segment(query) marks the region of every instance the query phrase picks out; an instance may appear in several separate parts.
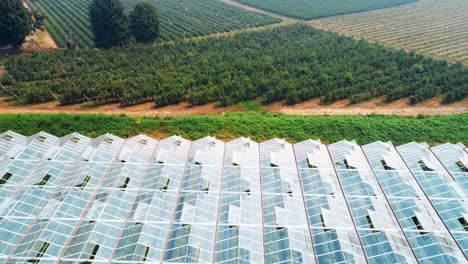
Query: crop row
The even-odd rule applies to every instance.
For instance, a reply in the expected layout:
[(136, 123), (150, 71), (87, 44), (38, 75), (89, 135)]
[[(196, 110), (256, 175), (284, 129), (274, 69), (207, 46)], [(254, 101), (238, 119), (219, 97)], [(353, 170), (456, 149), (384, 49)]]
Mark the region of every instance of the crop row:
[(20, 96), (20, 103), (36, 103), (57, 99), (63, 104), (83, 103), (87, 101), (97, 104), (119, 102), (123, 105), (135, 104), (153, 100), (157, 107), (187, 101), (194, 106), (214, 101), (222, 105), (228, 105), (260, 97), (264, 104), (284, 99), (289, 105), (320, 96), (324, 104), (349, 97), (353, 103), (384, 95), (388, 102), (408, 96), (413, 104), (438, 95), (444, 96), (444, 103), (464, 99), (468, 94), (468, 68), (460, 64), (452, 65), (420, 55), (392, 49), (328, 32), (317, 30), (309, 26), (297, 24), (258, 32), (241, 33), (231, 37), (205, 39), (187, 42), (170, 42), (162, 46), (136, 45), (114, 50), (62, 51), (52, 53), (26, 54), (7, 59), (4, 63), (5, 68), (11, 76), (4, 81), (15, 94)]
[(275, 13), (276, 13), (295, 18), (308, 20), (312, 19), (358, 12), (389, 7), (416, 1), (417, 0), (345, 0), (347, 1), (339, 0), (329, 0), (325, 1), (321, 0), (244, 0), (238, 0), (239, 2)]
[(333, 31), (358, 38), (362, 38), (382, 43), (396, 47), (416, 51), (431, 56), (452, 61), (460, 61), (468, 65), (468, 61), (467, 57), (468, 53), (468, 2), (463, 0), (452, 0), (448, 1), (434, 0), (420, 0), (416, 2), (392, 8), (328, 18), (312, 22), (315, 27)]
[[(268, 16), (243, 10), (237, 7), (225, 4), (217, 0), (199, 0), (195, 1), (187, 0), (149, 0), (157, 6), (160, 13), (161, 27), (161, 40), (170, 40), (229, 31), (237, 29), (261, 26), (279, 22), (279, 20)], [(32, 8), (39, 11), (47, 17), (46, 22), (46, 26), (59, 46), (65, 46), (65, 39), (67, 38), (68, 26), (76, 34), (80, 48), (93, 46), (93, 39), (88, 16), (88, 6), (92, 0), (26, 0)], [(134, 5), (143, 0), (123, 0), (124, 5), (128, 11), (132, 9)]]

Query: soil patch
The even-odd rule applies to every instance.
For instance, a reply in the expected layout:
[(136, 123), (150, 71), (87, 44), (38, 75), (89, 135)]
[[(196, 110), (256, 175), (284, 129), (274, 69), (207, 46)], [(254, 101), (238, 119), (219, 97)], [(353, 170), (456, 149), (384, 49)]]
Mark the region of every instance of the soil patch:
[[(370, 101), (352, 105), (349, 105), (349, 100), (341, 100), (329, 105), (320, 105), (319, 99), (314, 99), (295, 105), (285, 105), (284, 102), (278, 102), (267, 105), (260, 106), (260, 111), (273, 112), (294, 115), (366, 115), (373, 114), (410, 116), (425, 115), (442, 115), (468, 113), (468, 98), (464, 100), (448, 105), (441, 105), (442, 98), (437, 97), (413, 106), (408, 104), (409, 99), (401, 99), (391, 103), (387, 104), (383, 102), (383, 98), (377, 98)], [(179, 104), (156, 108), (152, 102), (126, 107), (122, 107), (118, 104), (110, 104), (88, 109), (82, 109), (80, 104), (74, 105), (61, 106), (56, 102), (51, 102), (33, 105), (14, 105), (8, 102), (6, 98), (0, 98), (0, 113), (5, 114), (46, 113), (93, 114), (97, 113), (104, 114), (125, 114), (131, 116), (157, 116), (161, 117), (174, 116), (172, 117), (195, 115), (222, 114), (230, 112), (245, 111), (249, 110), (241, 104), (227, 107), (216, 107), (214, 103), (198, 106), (191, 107), (188, 103), (184, 102)]]

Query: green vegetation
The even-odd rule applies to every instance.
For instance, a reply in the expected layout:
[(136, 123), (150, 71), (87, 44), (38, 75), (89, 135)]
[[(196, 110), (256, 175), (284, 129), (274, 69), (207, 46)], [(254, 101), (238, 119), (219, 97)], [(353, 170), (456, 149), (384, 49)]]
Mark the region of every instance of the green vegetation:
[(263, 31), (237, 34), (233, 37), (209, 38), (198, 40), (177, 42), (159, 46), (135, 45), (115, 50), (62, 51), (50, 53), (25, 54), (6, 59), (4, 63), (10, 90), (21, 97), (20, 103), (35, 103), (58, 99), (63, 104), (90, 102), (97, 104), (120, 102), (123, 106), (154, 100), (157, 107), (187, 101), (194, 106), (214, 101), (223, 106), (260, 98), (263, 104), (285, 99), (289, 105), (321, 96), (323, 104), (350, 97), (354, 103), (378, 96), (385, 96), (387, 102), (410, 96), (413, 104), (438, 95), (445, 95), (445, 103), (463, 99), (468, 95), (468, 69), (460, 64), (452, 65), (416, 54), (399, 51), (314, 29), (305, 25), (293, 25)]
[(370, 10), (389, 7), (416, 1), (417, 0), (325, 0), (327, 1), (319, 0), (237, 0), (240, 2), (251, 6), (256, 7), (272, 12), (300, 19), (305, 19), (309, 20), (324, 17), (344, 14)]
[(159, 18), (156, 7), (152, 3), (146, 2), (137, 3), (128, 17), (120, 0), (92, 0), (89, 10), (89, 16), (93, 35), (93, 39), (96, 47), (105, 48), (110, 48), (118, 46), (123, 46), (129, 43), (132, 35), (137, 42), (149, 43), (147, 42), (154, 42), (159, 35)]
[(40, 186), (40, 188), (45, 185), (46, 185), (49, 180), (50, 180), (51, 176), (52, 175), (48, 174), (44, 176), (39, 183), (33, 184), (39, 186)]
[(250, 112), (248, 113), (235, 113), (223, 115), (193, 116), (174, 118), (159, 118), (97, 115), (68, 115), (64, 114), (56, 115), (35, 114), (21, 115), (0, 115), (0, 131), (12, 130), (25, 135), (31, 135), (41, 130), (59, 136), (63, 136), (76, 131), (87, 136), (96, 137), (109, 132), (122, 137), (127, 137), (143, 133), (151, 135), (168, 136), (175, 134), (194, 140), (208, 135), (227, 140), (242, 136), (250, 137), (255, 140), (260, 141), (267, 140), (275, 137), (286, 138), (292, 142), (296, 142), (308, 139), (320, 139), (324, 142), (332, 143), (344, 139), (356, 139), (358, 143), (364, 144), (379, 140), (392, 142), (397, 145), (413, 141), (426, 141), (432, 144), (448, 142), (468, 144), (468, 114), (443, 116), (410, 118), (406, 117), (373, 115), (365, 116), (293, 116), (260, 112)]
[(0, 0), (0, 45), (8, 45), (19, 46), (25, 42), (25, 38), (32, 32), (33, 28), (33, 23), (32, 19), (31, 14), (22, 4), (21, 0)]
[[(382, 43), (392, 47), (413, 50), (425, 55), (454, 62), (460, 61), (468, 66), (468, 45), (466, 37), (468, 30), (467, 26), (468, 24), (467, 1), (446, 1), (442, 2), (439, 0), (418, 0), (417, 2), (399, 7), (380, 10), (377, 12), (363, 12), (350, 15), (329, 17), (322, 19), (313, 23), (314, 27), (323, 29), (354, 37), (359, 39), (363, 38), (370, 41)], [(451, 14), (445, 16), (441, 15), (442, 8), (445, 14)], [(463, 32), (462, 36), (459, 32)]]
[(116, 46), (121, 46), (126, 44), (129, 42), (130, 36), (128, 17), (120, 0), (93, 0), (89, 8), (89, 14), (91, 25), (91, 30), (93, 33), (93, 39), (97, 47), (110, 48)]
[(158, 12), (155, 6), (148, 2), (141, 2), (143, 3), (138, 3), (130, 14), (129, 17), (132, 34), (136, 41), (144, 43), (151, 42), (155, 41), (159, 34), (159, 17)]
[(242, 105), (246, 108), (251, 111), (259, 111), (260, 109), (260, 105), (259, 103), (255, 101), (250, 100), (248, 101), (242, 102)]
[[(230, 31), (236, 29), (247, 28), (266, 25), (279, 22), (279, 20), (268, 16), (246, 11), (236, 7), (225, 4), (217, 0), (199, 0), (195, 1), (189, 0), (148, 0), (155, 4), (160, 12), (161, 30), (161, 40), (170, 40)], [(62, 47), (66, 46), (65, 38), (68, 39), (68, 24), (77, 37), (79, 47), (90, 47), (94, 45), (92, 32), (87, 10), (92, 0), (26, 0), (28, 4), (33, 10), (37, 10), (47, 17), (45, 24), (48, 30), (58, 45)], [(136, 4), (144, 0), (123, 0), (122, 2), (127, 12), (130, 12)]]

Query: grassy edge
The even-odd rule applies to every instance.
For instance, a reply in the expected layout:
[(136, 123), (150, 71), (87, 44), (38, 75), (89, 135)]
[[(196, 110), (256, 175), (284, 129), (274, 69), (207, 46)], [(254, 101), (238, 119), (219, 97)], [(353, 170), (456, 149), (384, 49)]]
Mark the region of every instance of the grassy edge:
[(345, 116), (302, 116), (288, 115), (260, 112), (238, 112), (221, 115), (213, 115), (159, 118), (153, 117), (131, 117), (124, 115), (106, 115), (98, 114), (94, 115), (50, 114), (6, 114), (0, 115), (0, 133), (9, 130), (26, 135), (31, 135), (40, 131), (44, 131), (60, 137), (76, 131), (88, 137), (96, 137), (106, 133), (110, 133), (126, 138), (140, 134), (145, 134), (159, 139), (175, 134), (194, 140), (210, 135), (226, 141), (242, 136), (247, 137), (259, 142), (274, 138), (284, 138), (293, 143), (309, 139), (320, 139), (325, 143), (331, 143), (343, 140), (355, 140), (360, 144), (365, 144), (380, 140), (385, 141), (392, 141), (396, 146), (413, 141), (421, 142), (425, 141), (431, 145), (435, 145), (447, 142), (468, 144), (468, 114), (436, 116), (403, 117), (397, 116), (369, 115)]

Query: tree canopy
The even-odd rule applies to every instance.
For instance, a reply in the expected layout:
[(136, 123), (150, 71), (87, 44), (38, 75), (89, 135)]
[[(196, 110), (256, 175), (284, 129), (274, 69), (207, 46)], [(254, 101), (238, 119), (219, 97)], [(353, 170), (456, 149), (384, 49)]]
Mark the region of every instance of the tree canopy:
[(0, 0), (0, 45), (10, 45), (19, 46), (25, 42), (25, 38), (30, 34), (33, 29), (32, 17), (29, 11), (25, 8), (20, 0)]
[(193, 105), (199, 105), (215, 101), (224, 106), (258, 98), (264, 103), (283, 100), (289, 104), (299, 103), (312, 98), (320, 98), (325, 105), (345, 98), (355, 103), (383, 96), (388, 103), (408, 96), (412, 105), (438, 95), (443, 96), (445, 104), (468, 97), (468, 68), (460, 64), (452, 65), (411, 52), (400, 51), (315, 29), (309, 26), (299, 24), (256, 32), (239, 33), (233, 36), (166, 43), (162, 45), (132, 45), (112, 50), (93, 50), (73, 52), (57, 52), (34, 55), (25, 54), (4, 60), (4, 66), (13, 79), (10, 89), (21, 98), (20, 103), (34, 103), (57, 99), (63, 104), (79, 103), (92, 101), (97, 104), (101, 104), (119, 101), (123, 106), (154, 100), (157, 107), (186, 101)]
[(125, 45), (128, 41), (130, 37), (128, 23), (128, 17), (125, 13), (122, 3), (118, 0), (93, 0), (89, 8), (89, 15), (91, 23), (91, 26), (94, 37), (94, 41), (97, 47), (110, 48), (114, 46), (118, 46)]
[(158, 12), (156, 8), (153, 4), (147, 2), (143, 2), (137, 4), (132, 11), (129, 16), (131, 32), (137, 42), (151, 42), (155, 40), (159, 35), (159, 17)]

